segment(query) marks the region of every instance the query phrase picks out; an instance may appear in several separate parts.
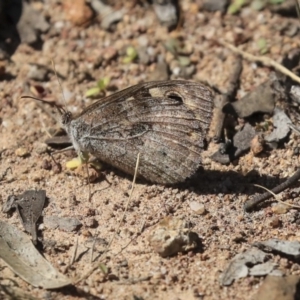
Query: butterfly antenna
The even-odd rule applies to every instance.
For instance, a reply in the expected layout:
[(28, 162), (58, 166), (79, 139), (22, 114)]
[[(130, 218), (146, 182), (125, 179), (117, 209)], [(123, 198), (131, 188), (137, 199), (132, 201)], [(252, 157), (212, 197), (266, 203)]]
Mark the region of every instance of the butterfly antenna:
[(65, 108), (64, 111), (68, 111), (67, 108), (67, 104), (64, 94), (62, 86), (58, 76), (57, 73), (55, 66), (54, 60), (52, 58), (51, 61), (53, 69), (54, 72), (59, 85), (60, 89), (62, 95)]
[(66, 112), (64, 108), (59, 105), (58, 104), (49, 102), (43, 99), (32, 96), (21, 96), (21, 99), (34, 99), (34, 100), (42, 102), (47, 104), (51, 106), (56, 108), (61, 115), (65, 114)]

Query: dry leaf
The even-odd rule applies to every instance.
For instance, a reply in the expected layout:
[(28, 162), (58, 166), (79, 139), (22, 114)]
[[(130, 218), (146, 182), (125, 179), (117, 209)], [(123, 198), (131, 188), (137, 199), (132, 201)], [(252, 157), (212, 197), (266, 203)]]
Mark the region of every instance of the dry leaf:
[(70, 279), (57, 271), (37, 250), (33, 245), (29, 237), (15, 227), (4, 222), (0, 221), (0, 257), (6, 262), (13, 272), (20, 276), (22, 279), (36, 287), (40, 287), (46, 289), (54, 289), (69, 285), (73, 282)]

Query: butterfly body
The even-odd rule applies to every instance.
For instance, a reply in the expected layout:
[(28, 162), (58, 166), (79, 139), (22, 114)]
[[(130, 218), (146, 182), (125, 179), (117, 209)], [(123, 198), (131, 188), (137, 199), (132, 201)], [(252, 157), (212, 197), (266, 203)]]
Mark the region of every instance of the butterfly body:
[(102, 99), (89, 106), (80, 114), (73, 118), (66, 112), (62, 117), (62, 122), (77, 152), (88, 152), (103, 161), (129, 174), (134, 174), (137, 156), (140, 152), (140, 162), (137, 174), (150, 181), (165, 184), (172, 184), (183, 181), (194, 173), (199, 167), (201, 163), (201, 153), (205, 146), (205, 138), (211, 122), (213, 105), (213, 95), (210, 89), (203, 84), (186, 81), (178, 80), (174, 81), (158, 81), (143, 83), (133, 86)]

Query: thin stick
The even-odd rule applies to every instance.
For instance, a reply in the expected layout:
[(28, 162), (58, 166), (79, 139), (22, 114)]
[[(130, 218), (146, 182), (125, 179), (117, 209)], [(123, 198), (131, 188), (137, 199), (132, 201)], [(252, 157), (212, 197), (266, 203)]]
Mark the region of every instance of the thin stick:
[(77, 255), (78, 243), (78, 236), (76, 239), (74, 251), (69, 265), (70, 266), (74, 263)]
[(6, 168), (6, 169), (0, 177), (0, 181), (2, 181), (7, 175), (9, 170), (11, 173), (12, 174), (13, 174), (12, 169), (13, 168), (10, 167)]
[[(102, 254), (102, 255), (107, 252), (111, 246), (114, 239), (123, 221), (128, 208), (129, 203), (132, 197), (133, 192), (135, 185), (137, 174), (138, 169), (140, 160), (140, 153), (138, 153), (137, 158), (134, 176), (132, 183), (132, 187), (126, 204), (124, 212), (120, 221), (118, 225), (117, 229), (114, 234), (108, 245)], [(99, 267), (99, 263), (98, 262), (94, 262), (92, 266), (83, 276), (76, 280), (75, 280), (73, 284), (76, 284), (85, 279), (95, 271)]]
[(278, 71), (289, 77), (296, 82), (300, 84), (300, 78), (292, 72), (280, 64), (268, 57), (262, 56), (256, 56), (241, 50), (231, 44), (228, 43), (224, 41), (218, 41), (218, 43), (224, 46), (229, 49), (235, 53), (240, 55), (245, 59), (249, 60), (250, 61), (259, 62), (266, 66), (271, 67), (272, 67)]
[[(268, 192), (266, 192), (246, 201), (244, 204), (244, 211), (248, 212), (254, 209), (255, 206), (268, 199), (273, 195)], [(300, 167), (293, 175), (284, 182), (271, 190), (273, 193), (277, 194), (283, 191), (290, 186), (296, 182), (300, 179)]]
[(91, 250), (90, 262), (92, 265), (93, 259), (94, 250), (95, 246), (97, 237), (97, 232), (96, 232), (93, 242)]
[(255, 184), (253, 185), (261, 188), (265, 190), (274, 196), (274, 197), (276, 201), (285, 205), (288, 206), (295, 208), (299, 208), (300, 210), (300, 206), (293, 204), (288, 203), (280, 200), (277, 193), (277, 196), (275, 193), (268, 189), (263, 186)]
[(57, 74), (57, 73), (55, 66), (54, 61), (55, 60), (51, 59), (52, 66), (57, 80), (62, 94), (64, 104), (65, 108), (66, 111), (67, 109), (67, 105), (66, 100), (64, 95), (62, 86)]
[(132, 184), (132, 186), (128, 199), (126, 203), (125, 209), (122, 217), (118, 225), (117, 229), (114, 234), (107, 248), (109, 249), (116, 235), (120, 228), (121, 224), (122, 224), (128, 209), (129, 203), (132, 197), (133, 192), (135, 185), (137, 174), (140, 158), (140, 153), (138, 153), (137, 158), (135, 170), (134, 176)]

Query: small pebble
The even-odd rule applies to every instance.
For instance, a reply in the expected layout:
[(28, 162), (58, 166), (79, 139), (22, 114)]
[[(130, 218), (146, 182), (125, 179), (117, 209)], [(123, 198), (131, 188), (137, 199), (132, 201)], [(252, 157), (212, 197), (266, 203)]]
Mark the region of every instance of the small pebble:
[(291, 207), (282, 203), (280, 203), (278, 204), (273, 206), (272, 209), (273, 213), (278, 214), (285, 214), (289, 211)]
[(264, 148), (263, 143), (263, 138), (258, 135), (256, 135), (251, 141), (251, 150), (254, 155), (257, 155), (262, 152)]
[(38, 142), (36, 143), (34, 143), (34, 151), (39, 154), (41, 154), (46, 153), (47, 149), (47, 144)]
[(271, 218), (270, 223), (269, 223), (271, 227), (276, 228), (280, 227), (281, 223), (281, 221), (278, 216), (273, 216), (275, 217)]
[(51, 170), (52, 168), (51, 162), (49, 160), (45, 159), (44, 159), (42, 163), (42, 168), (46, 170)]
[(189, 202), (191, 203), (189, 204), (192, 211), (197, 214), (202, 215), (206, 212), (205, 206), (203, 204), (196, 201), (191, 201), (193, 202)]
[(92, 228), (96, 228), (98, 225), (98, 223), (96, 219), (94, 218), (89, 218), (84, 221), (86, 222), (84, 222), (86, 227)]
[(19, 147), (21, 148), (16, 149), (15, 154), (19, 157), (25, 157), (29, 155), (29, 151), (24, 147)]

